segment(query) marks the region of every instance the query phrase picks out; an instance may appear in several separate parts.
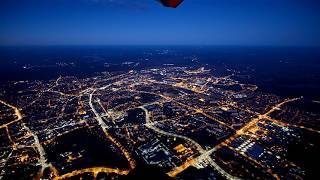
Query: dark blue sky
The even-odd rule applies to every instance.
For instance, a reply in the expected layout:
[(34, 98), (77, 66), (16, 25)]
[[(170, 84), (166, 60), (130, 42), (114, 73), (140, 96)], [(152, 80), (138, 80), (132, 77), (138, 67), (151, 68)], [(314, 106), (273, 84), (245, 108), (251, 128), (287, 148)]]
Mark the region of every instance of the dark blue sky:
[(117, 44), (136, 45), (216, 45), (263, 45), (282, 46), (286, 45), (293, 46), (320, 46), (320, 0), (187, 0), (177, 9), (164, 8), (154, 0), (1, 0), (0, 9), (0, 45), (113, 45)]

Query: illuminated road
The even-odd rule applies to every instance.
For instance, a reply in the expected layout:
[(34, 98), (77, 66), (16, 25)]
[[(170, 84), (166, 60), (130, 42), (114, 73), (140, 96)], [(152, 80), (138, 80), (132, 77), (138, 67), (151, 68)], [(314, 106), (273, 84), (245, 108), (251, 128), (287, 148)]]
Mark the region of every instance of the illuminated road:
[(39, 140), (38, 136), (31, 131), (30, 128), (25, 125), (25, 123), (23, 123), (23, 126), (33, 138), (35, 142), (34, 143), (38, 151), (40, 156), (39, 158), (39, 162), (41, 166), (41, 169), (39, 173), (39, 176), (41, 179), (44, 169), (50, 166), (51, 166), (49, 162), (48, 164), (46, 157), (46, 153), (44, 149), (40, 143)]
[[(126, 158), (128, 160), (130, 169), (126, 170), (113, 171), (116, 172), (128, 172), (132, 169), (134, 169), (136, 165), (134, 160), (130, 157), (130, 153), (114, 138), (109, 134), (107, 130), (110, 127), (108, 126), (107, 126), (99, 114), (95, 109), (92, 103), (93, 99), (93, 95), (96, 91), (97, 89), (96, 89), (92, 91), (89, 96), (89, 105), (94, 113), (96, 117), (95, 119), (99, 122), (98, 123), (102, 129), (108, 139), (120, 149), (123, 154)], [(105, 86), (98, 89), (98, 90), (103, 90), (111, 86), (112, 84)], [(106, 168), (109, 169), (113, 169), (111, 168)]]
[(94, 93), (98, 90), (103, 90), (109, 87), (114, 84), (110, 84), (106, 86), (105, 86), (92, 90), (92, 91), (89, 96), (89, 105), (96, 117), (95, 118), (105, 134), (108, 139), (119, 148), (128, 161), (129, 163), (129, 169), (125, 169), (123, 170), (115, 168), (103, 167), (95, 167), (82, 169), (73, 171), (69, 173), (59, 176), (54, 179), (58, 180), (63, 179), (67, 179), (77, 175), (80, 175), (84, 173), (93, 173), (94, 177), (96, 177), (99, 172), (109, 173), (113, 173), (121, 175), (127, 175), (130, 171), (130, 170), (134, 169), (136, 165), (135, 162), (130, 156), (129, 152), (114, 138), (109, 134), (107, 130), (110, 127), (105, 124), (105, 123), (99, 114), (94, 107), (93, 102), (93, 97)]
[(283, 121), (272, 119), (271, 117), (267, 116), (265, 117), (264, 118), (272, 122), (281, 126), (284, 126), (298, 128), (303, 129), (311, 132), (318, 133), (320, 134), (320, 130), (316, 130), (311, 128), (300, 125), (296, 125), (283, 122)]
[(104, 130), (108, 129), (110, 127), (108, 126), (107, 126), (99, 114), (94, 107), (92, 102), (92, 100), (93, 102), (92, 97), (96, 90), (94, 90), (89, 96), (89, 105), (91, 108), (91, 109), (95, 115), (96, 117), (95, 119), (97, 120), (99, 124), (102, 128)]
[[(205, 113), (204, 113), (202, 109), (198, 109), (187, 105), (177, 101), (170, 97), (155, 93), (144, 91), (137, 91), (131, 90), (129, 91), (143, 93), (159, 96), (163, 98), (167, 101), (170, 102), (170, 101), (178, 104), (182, 106), (201, 114), (214, 121), (215, 121), (220, 124), (231, 129), (235, 129), (234, 128), (221, 121), (220, 121), (213, 117)], [(165, 84), (164, 82), (163, 84)], [(186, 89), (185, 87), (184, 89)], [(190, 90), (189, 88), (188, 90)]]
[[(180, 166), (169, 172), (168, 175), (172, 176), (173, 177), (180, 173), (189, 167), (205, 159), (209, 161), (212, 166), (227, 178), (230, 179), (236, 179), (238, 178), (227, 174), (228, 173), (222, 173), (225, 171), (219, 167), (210, 157), (211, 154), (215, 151), (223, 147), (223, 146), (230, 147), (226, 144), (228, 144), (231, 142), (236, 138), (243, 134), (246, 134), (249, 129), (254, 126), (262, 119), (267, 119), (268, 115), (277, 110), (283, 105), (290, 102), (295, 101), (301, 99), (299, 98), (294, 98), (292, 99), (287, 99), (271, 108), (268, 112), (253, 119), (235, 133), (235, 134), (219, 144), (210, 150), (205, 152), (202, 152), (200, 156), (196, 158), (190, 160), (186, 162)], [(267, 171), (274, 177), (278, 179), (278, 176), (270, 171), (270, 170)], [(252, 160), (252, 158), (248, 158), (248, 156), (245, 156), (247, 159)], [(261, 165), (261, 164), (255, 161), (255, 163), (258, 163), (260, 166), (265, 167)]]
[(0, 173), (0, 180), (2, 180), (3, 176), (1, 176), (5, 174), (5, 168), (2, 167), (5, 167), (7, 163), (12, 155), (13, 151), (11, 151), (8, 156), (4, 159), (1, 160), (0, 163), (1, 164), (3, 165), (1, 167), (2, 169)]
[(146, 123), (145, 125), (146, 127), (166, 136), (170, 136), (183, 139), (193, 144), (197, 149), (201, 155), (196, 158), (193, 159), (188, 161), (182, 165), (167, 173), (169, 176), (174, 177), (181, 172), (187, 168), (192, 165), (194, 165), (204, 160), (207, 160), (214, 169), (216, 170), (223, 176), (227, 179), (240, 179), (229, 174), (225, 171), (218, 165), (216, 164), (210, 156), (211, 153), (215, 151), (215, 149), (212, 149), (208, 151), (206, 151), (202, 148), (200, 144), (199, 144), (195, 141), (187, 137), (167, 132), (153, 126), (150, 117), (148, 110), (143, 106), (140, 106), (140, 110), (141, 108), (145, 113), (146, 119)]
[[(299, 98), (294, 98), (290, 99), (287, 99), (282, 102), (277, 104), (270, 109), (269, 111), (264, 114), (260, 115), (258, 115), (258, 117), (253, 119), (240, 129), (232, 136), (225, 140), (219, 144), (214, 147), (217, 149), (219, 149), (225, 146), (235, 151), (232, 147), (228, 145), (230, 143), (235, 139), (240, 136), (245, 134), (250, 136), (252, 134), (248, 134), (248, 130), (249, 130), (253, 127), (260, 121), (264, 119), (268, 119), (269, 118), (268, 115), (275, 111), (280, 109), (280, 107), (287, 103), (295, 101), (301, 99)], [(262, 164), (251, 158), (242, 153), (239, 152), (239, 154), (243, 156), (249, 160), (252, 161), (262, 167), (266, 168), (266, 167), (262, 165)], [(277, 179), (279, 179), (278, 175), (273, 173), (271, 170), (272, 169), (266, 169), (271, 175)]]
[(12, 104), (7, 103), (4, 101), (0, 100), (0, 104), (1, 103), (13, 109), (15, 113), (15, 114), (17, 117), (18, 118), (6, 124), (0, 126), (0, 129), (4, 127), (7, 127), (9, 125), (19, 121), (22, 120), (23, 117), (20, 111), (17, 107), (10, 105)]
[(167, 132), (164, 131), (158, 128), (154, 127), (152, 121), (151, 121), (149, 113), (147, 109), (143, 106), (141, 106), (140, 109), (142, 109), (145, 113), (146, 118), (146, 122), (145, 126), (148, 128), (153, 130), (161, 134), (163, 134), (169, 136), (180, 138), (190, 142), (194, 145), (195, 145), (195, 146), (200, 153), (204, 153), (204, 150), (198, 143), (191, 139), (187, 137), (171, 133)]
[[(41, 168), (39, 172), (38, 177), (41, 178), (44, 170), (45, 168), (50, 167), (53, 169), (54, 169), (52, 165), (51, 164), (47, 162), (46, 155), (46, 153), (40, 142), (38, 137), (23, 121), (23, 117), (19, 109), (16, 107), (12, 105), (1, 100), (0, 99), (0, 103), (1, 103), (13, 109), (17, 118), (16, 120), (12, 121), (11, 122), (4, 125), (0, 126), (0, 128), (5, 127), (13, 123), (21, 120), (22, 122), (23, 128), (28, 132), (27, 136), (28, 135), (32, 136), (34, 140), (34, 144), (39, 154), (39, 158), (38, 163), (40, 164)], [(54, 174), (56, 172), (55, 170)], [(9, 137), (10, 139), (10, 136)]]
[[(136, 127), (143, 126), (153, 131), (157, 134), (180, 139), (189, 144), (196, 153), (187, 154), (187, 161), (167, 172), (170, 177), (176, 177), (190, 166), (197, 167), (206, 166), (217, 172), (227, 179), (240, 179), (228, 173), (228, 168), (222, 169), (219, 165), (222, 159), (214, 158), (213, 153), (223, 147), (228, 148), (251, 164), (279, 179), (279, 176), (263, 163), (265, 162), (254, 159), (246, 153), (234, 148), (230, 144), (233, 140), (243, 135), (250, 138), (250, 140), (261, 138), (254, 130), (262, 130), (265, 135), (269, 132), (263, 128), (259, 129), (256, 123), (272, 123), (279, 126), (299, 128), (318, 133), (320, 133), (320, 131), (299, 125), (291, 124), (271, 118), (271, 114), (279, 109), (285, 104), (301, 99), (297, 98), (287, 99), (273, 106), (268, 106), (269, 111), (263, 114), (252, 111), (250, 105), (243, 109), (237, 105), (233, 98), (223, 100), (221, 104), (247, 112), (251, 115), (245, 118), (247, 119), (251, 118), (249, 122), (243, 124), (241, 128), (237, 130), (227, 123), (208, 114), (208, 111), (217, 108), (212, 106), (206, 101), (211, 99), (204, 97), (209, 92), (208, 83), (219, 84), (220, 86), (238, 84), (238, 82), (229, 82), (229, 77), (211, 79), (191, 78), (179, 78), (179, 81), (166, 81), (169, 77), (162, 81), (152, 80), (153, 75), (147, 74), (135, 74), (133, 71), (128, 74), (123, 74), (107, 78), (101, 77), (101, 80), (97, 77), (85, 85), (78, 89), (71, 86), (70, 91), (66, 88), (59, 90), (59, 86), (64, 86), (61, 76), (55, 82), (51, 82), (50, 88), (46, 90), (41, 90), (39, 100), (42, 92), (50, 92), (53, 94), (52, 98), (57, 99), (57, 94), (62, 96), (60, 101), (50, 103), (51, 98), (41, 101), (41, 105), (45, 105), (49, 100), (48, 107), (51, 110), (56, 106), (57, 113), (46, 112), (50, 118), (41, 117), (36, 121), (45, 122), (49, 125), (38, 131), (33, 132), (32, 129), (41, 129), (36, 126), (28, 127), (26, 121), (19, 108), (1, 100), (0, 103), (11, 108), (5, 108), (9, 115), (16, 115), (10, 122), (0, 126), (4, 131), (4, 136), (8, 135), (11, 146), (14, 152), (19, 149), (30, 147), (34, 148), (38, 152), (36, 155), (36, 164), (41, 167), (35, 179), (39, 179), (43, 178), (43, 173), (47, 169), (51, 170), (53, 179), (66, 179), (86, 173), (90, 173), (96, 178), (99, 172), (111, 174), (126, 175), (133, 169), (136, 168), (136, 163), (129, 152), (125, 147), (132, 148), (131, 144), (134, 143), (146, 142), (138, 138), (143, 137), (145, 128), (139, 129)], [(102, 167), (101, 165), (94, 165), (80, 169), (73, 168), (65, 174), (60, 174), (47, 159), (47, 155), (44, 148), (47, 143), (56, 143), (56, 138), (62, 136), (80, 128), (86, 128), (97, 127), (101, 127), (103, 139), (107, 138), (108, 142), (111, 142), (117, 154), (126, 158), (128, 162), (123, 164), (123, 168)], [(190, 124), (180, 124), (181, 117), (188, 117), (191, 115), (198, 115), (207, 121), (199, 120), (209, 125), (207, 120), (212, 119), (211, 124), (219, 124), (221, 132), (225, 129), (233, 129), (235, 133), (224, 138), (222, 142), (210, 149), (205, 149), (196, 141), (181, 133), (181, 135), (174, 131), (166, 132), (166, 129), (156, 125), (161, 122), (173, 122), (169, 125), (177, 125), (182, 129)], [(129, 110), (137, 108), (141, 109), (145, 115), (145, 123), (138, 124), (134, 123), (119, 123)], [(178, 114), (171, 119), (166, 119), (163, 106), (165, 102), (170, 102), (173, 106), (181, 108), (183, 113)], [(22, 124), (21, 131), (27, 135), (16, 141), (14, 132), (7, 127), (15, 123)], [(50, 120), (59, 122), (58, 118), (73, 114), (80, 118), (66, 124), (51, 124)], [(67, 114), (66, 100), (72, 103), (71, 99), (79, 101), (69, 105), (76, 108), (74, 113)], [(144, 93), (155, 96), (157, 100), (151, 100), (142, 105)], [(121, 98), (126, 99), (135, 98), (133, 103), (129, 103), (132, 101), (117, 104), (112, 102)], [(160, 121), (153, 120), (152, 114), (148, 110), (148, 106), (159, 104), (154, 111), (154, 117)], [(42, 141), (42, 131), (55, 136), (48, 138), (45, 142), (40, 142), (39, 137)], [(13, 153), (7, 152), (3, 161), (10, 163)], [(117, 137), (121, 137), (133, 143), (120, 143)], [(175, 90), (179, 91), (177, 96), (171, 97), (171, 87)], [(206, 102), (198, 108), (197, 99)], [(21, 140), (28, 139), (28, 146), (24, 146)], [(187, 129), (193, 131), (198, 129), (198, 126)], [(144, 88), (158, 85), (162, 86), (151, 88)], [(192, 101), (188, 102), (188, 97), (192, 97)], [(38, 98), (35, 98), (31, 104), (36, 102)], [(113, 124), (106, 121), (112, 119)], [(62, 131), (55, 135), (54, 131)], [(169, 90), (161, 91), (170, 86)], [(139, 134), (135, 134), (137, 129), (139, 130)], [(87, 118), (91, 121), (82, 120)], [(228, 82), (224, 82), (221, 80), (228, 80)], [(225, 95), (229, 97), (228, 91)], [(132, 132), (130, 128), (135, 129)], [(34, 113), (39, 112), (35, 110)], [(12, 140), (10, 135), (12, 133)]]
[(68, 179), (75, 176), (84, 174), (85, 173), (93, 173), (94, 178), (96, 178), (99, 172), (105, 173), (110, 174), (108, 173), (113, 173), (121, 175), (127, 175), (129, 172), (129, 170), (122, 170), (110, 168), (104, 167), (91, 167), (93, 168), (88, 168), (77, 170), (71, 172), (58, 177), (55, 177), (54, 180), (59, 180)]

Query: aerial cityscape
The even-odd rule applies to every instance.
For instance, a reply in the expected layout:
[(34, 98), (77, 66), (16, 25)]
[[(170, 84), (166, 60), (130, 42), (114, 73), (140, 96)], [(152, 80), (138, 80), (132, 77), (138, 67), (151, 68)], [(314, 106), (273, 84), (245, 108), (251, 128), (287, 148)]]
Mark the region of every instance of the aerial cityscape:
[[(82, 79), (70, 76), (63, 76), (47, 81), (19, 81), (4, 85), (0, 94), (11, 101), (2, 98), (1, 102), (1, 179), (15, 179), (15, 177), (24, 177), (46, 179), (67, 179), (73, 177), (108, 178), (120, 178), (127, 175), (138, 166), (156, 166), (169, 177), (181, 179), (196, 179), (200, 178), (211, 179), (219, 178), (232, 179), (281, 179), (285, 178), (302, 179), (310, 172), (302, 166), (297, 165), (289, 154), (295, 146), (302, 143), (308, 148), (319, 148), (320, 131), (318, 122), (320, 114), (309, 114), (298, 107), (306, 101), (303, 97), (280, 97), (274, 94), (257, 91), (258, 87), (253, 84), (245, 84), (233, 79), (234, 74), (216, 77), (212, 75), (214, 69), (174, 66), (170, 65), (165, 67), (119, 72), (104, 72), (98, 75)], [(15, 93), (9, 89), (16, 89)]]
[(277, 1), (262, 0), (258, 2), (247, 0), (239, 1), (235, 0), (225, 1), (199, 0), (198, 4), (191, 0), (135, 0), (80, 0), (76, 3), (68, 0), (47, 1), (33, 0), (28, 1), (4, 0), (0, 7), (0, 180), (87, 180), (126, 179), (229, 180), (248, 179), (287, 180), (318, 179), (320, 153), (320, 28), (320, 3), (312, 1), (285, 0)]

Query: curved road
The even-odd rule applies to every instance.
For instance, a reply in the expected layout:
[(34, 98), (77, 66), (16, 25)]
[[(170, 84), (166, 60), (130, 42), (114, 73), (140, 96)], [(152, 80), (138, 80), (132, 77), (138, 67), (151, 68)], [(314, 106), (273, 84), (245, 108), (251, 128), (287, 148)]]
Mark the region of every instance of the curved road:
[[(146, 122), (145, 126), (148, 128), (153, 130), (161, 134), (174, 137), (180, 138), (192, 143), (197, 149), (197, 150), (202, 154), (193, 160), (191, 165), (195, 164), (206, 159), (210, 164), (216, 170), (223, 176), (227, 179), (231, 180), (240, 179), (237, 177), (235, 177), (231, 175), (225, 171), (217, 164), (214, 161), (210, 156), (211, 153), (215, 151), (215, 148), (212, 149), (208, 151), (206, 151), (202, 148), (200, 144), (193, 140), (189, 138), (184, 136), (166, 132), (156, 127), (152, 126), (153, 122), (152, 124), (148, 110), (143, 106), (138, 107), (143, 110), (145, 113), (146, 118)], [(170, 172), (167, 174), (170, 175), (174, 176), (177, 174), (181, 171), (181, 169), (177, 169), (178, 173)]]

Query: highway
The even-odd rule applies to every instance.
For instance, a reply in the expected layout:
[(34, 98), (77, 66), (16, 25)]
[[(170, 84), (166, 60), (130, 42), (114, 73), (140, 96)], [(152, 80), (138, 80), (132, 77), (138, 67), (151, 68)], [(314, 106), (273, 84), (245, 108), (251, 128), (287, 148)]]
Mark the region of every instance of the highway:
[[(97, 89), (98, 90), (103, 90), (111, 86), (113, 84), (109, 84), (109, 85), (96, 89), (95, 89), (90, 93), (89, 98), (89, 105), (94, 113), (96, 117), (97, 118), (95, 118), (105, 134), (108, 139), (119, 148), (128, 161), (129, 163), (129, 169), (127, 170), (123, 170), (120, 172), (128, 172), (133, 169), (134, 169), (136, 165), (135, 161), (131, 158), (130, 153), (114, 138), (108, 133), (109, 126), (106, 125), (106, 124), (101, 117), (94, 107), (93, 102), (92, 104), (93, 98), (93, 96)], [(109, 168), (107, 169), (111, 169), (113, 168)], [(117, 172), (119, 171), (114, 171)]]
[[(28, 132), (26, 136), (31, 135), (34, 140), (34, 145), (36, 148), (39, 154), (39, 158), (38, 163), (40, 164), (41, 168), (38, 174), (38, 177), (41, 178), (44, 170), (45, 169), (48, 167), (52, 167), (52, 169), (54, 169), (52, 165), (50, 165), (52, 164), (47, 162), (46, 153), (39, 140), (38, 136), (23, 122), (23, 118), (22, 114), (18, 108), (12, 105), (1, 100), (0, 99), (0, 103), (1, 103), (13, 109), (17, 118), (9, 123), (8, 123), (4, 125), (0, 126), (0, 128), (5, 127), (6, 127), (11, 124), (18, 121), (22, 121), (22, 125), (24, 129)], [(9, 137), (11, 140), (10, 136)]]
[(168, 136), (170, 136), (183, 139), (189, 142), (194, 145), (201, 155), (196, 158), (192, 160), (188, 161), (184, 164), (167, 173), (169, 176), (174, 177), (181, 172), (186, 169), (190, 166), (194, 165), (204, 160), (207, 160), (214, 169), (216, 170), (223, 176), (227, 179), (231, 180), (235, 180), (240, 179), (229, 174), (225, 171), (217, 164), (214, 161), (210, 156), (215, 150), (215, 148), (208, 151), (206, 151), (202, 148), (200, 144), (199, 144), (195, 141), (185, 136), (175, 134), (167, 132), (164, 131), (156, 127), (154, 127), (152, 122), (151, 121), (150, 116), (148, 110), (143, 106), (138, 107), (141, 109), (145, 112), (146, 120), (146, 124), (144, 125), (148, 128), (153, 130), (158, 133)]

